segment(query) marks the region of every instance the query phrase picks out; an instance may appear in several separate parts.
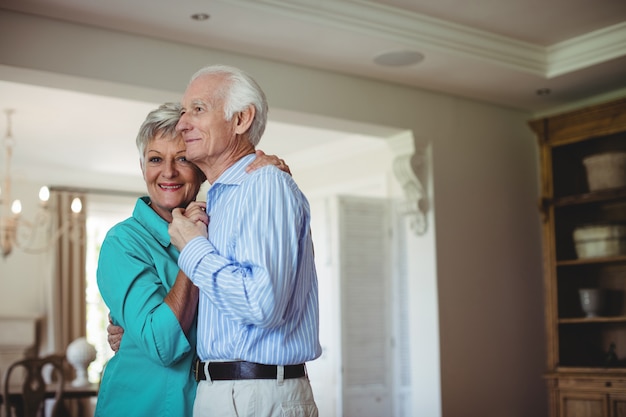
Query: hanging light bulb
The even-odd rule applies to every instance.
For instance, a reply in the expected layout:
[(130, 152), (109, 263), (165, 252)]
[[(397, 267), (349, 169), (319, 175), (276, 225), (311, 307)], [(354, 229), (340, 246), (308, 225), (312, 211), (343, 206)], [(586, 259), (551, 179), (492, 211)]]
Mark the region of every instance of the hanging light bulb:
[(50, 196), (50, 192), (48, 187), (46, 186), (42, 186), (40, 189), (39, 194), (39, 198), (42, 205), (42, 206), (46, 206)]
[(22, 206), (20, 200), (14, 200), (11, 206), (11, 212), (16, 216), (20, 214), (22, 210)]
[(71, 205), (71, 209), (76, 219), (61, 224), (57, 230), (52, 233), (49, 226), (50, 216), (47, 211), (50, 191), (47, 186), (41, 187), (39, 194), (40, 204), (34, 220), (30, 223), (21, 217), (22, 205), (20, 200), (11, 201), (11, 165), (12, 153), (15, 142), (12, 135), (11, 120), (14, 110), (9, 108), (5, 111), (7, 118), (7, 128), (3, 143), (5, 150), (6, 167), (3, 185), (0, 191), (0, 248), (5, 259), (16, 246), (29, 253), (37, 253), (47, 250), (56, 239), (65, 233), (70, 233), (70, 236), (85, 236), (79, 230), (74, 230), (81, 227), (81, 223), (76, 221), (82, 209), (82, 203), (79, 198), (75, 198)]
[(75, 197), (77, 198), (74, 198), (71, 204), (71, 210), (74, 214), (78, 214), (81, 212), (82, 208), (82, 203), (80, 199), (81, 198)]

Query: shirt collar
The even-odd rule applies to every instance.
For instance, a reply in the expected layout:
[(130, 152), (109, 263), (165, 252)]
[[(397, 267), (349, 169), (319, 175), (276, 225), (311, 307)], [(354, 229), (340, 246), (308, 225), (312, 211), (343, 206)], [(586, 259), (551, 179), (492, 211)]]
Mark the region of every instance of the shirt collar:
[(245, 168), (256, 158), (256, 154), (250, 154), (241, 158), (223, 172), (207, 191), (206, 200), (206, 212), (211, 216), (214, 199), (222, 190), (229, 186), (237, 186), (242, 183), (245, 177), (249, 173), (246, 173)]
[(251, 154), (243, 157), (237, 161), (220, 175), (213, 185), (218, 184), (226, 184), (237, 185), (241, 183), (247, 174), (245, 168), (256, 158), (256, 154)]
[(137, 203), (133, 212), (133, 216), (157, 241), (164, 247), (170, 246), (171, 241), (168, 231), (168, 222), (159, 216), (150, 206), (150, 197), (145, 196), (138, 199)]

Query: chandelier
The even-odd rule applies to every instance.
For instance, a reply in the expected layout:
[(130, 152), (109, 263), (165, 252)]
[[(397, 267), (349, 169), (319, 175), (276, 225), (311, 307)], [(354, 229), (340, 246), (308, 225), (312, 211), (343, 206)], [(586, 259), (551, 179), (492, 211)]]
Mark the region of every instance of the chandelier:
[(12, 122), (13, 109), (6, 109), (7, 126), (3, 144), (5, 159), (5, 172), (3, 184), (0, 190), (0, 203), (1, 207), (0, 220), (0, 248), (4, 259), (16, 248), (28, 253), (40, 253), (47, 250), (63, 233), (69, 233), (72, 239), (83, 239), (84, 235), (81, 226), (84, 222), (80, 218), (82, 210), (82, 202), (78, 197), (73, 199), (71, 206), (72, 215), (70, 220), (63, 222), (56, 231), (52, 232), (52, 217), (49, 209), (48, 202), (50, 195), (50, 189), (46, 186), (41, 187), (39, 194), (40, 201), (34, 218), (31, 222), (22, 217), (22, 205), (20, 199), (12, 200), (11, 195), (12, 188), (11, 173), (11, 165), (13, 150), (15, 143), (12, 134)]

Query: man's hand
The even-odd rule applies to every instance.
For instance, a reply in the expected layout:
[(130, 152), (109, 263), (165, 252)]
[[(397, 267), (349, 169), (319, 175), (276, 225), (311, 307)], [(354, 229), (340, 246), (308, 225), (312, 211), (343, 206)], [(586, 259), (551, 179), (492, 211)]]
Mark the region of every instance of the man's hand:
[(112, 350), (117, 353), (119, 349), (124, 331), (122, 327), (114, 325), (111, 320), (109, 315), (109, 323), (107, 327), (107, 331), (108, 335), (107, 340)]
[(203, 211), (204, 207), (202, 202), (195, 202), (190, 204), (187, 209), (183, 209), (177, 208), (172, 211), (173, 219), (168, 227), (168, 231), (170, 236), (171, 242), (180, 252), (188, 242), (194, 238), (200, 236), (207, 238), (208, 234), (207, 226), (209, 221), (206, 212)]

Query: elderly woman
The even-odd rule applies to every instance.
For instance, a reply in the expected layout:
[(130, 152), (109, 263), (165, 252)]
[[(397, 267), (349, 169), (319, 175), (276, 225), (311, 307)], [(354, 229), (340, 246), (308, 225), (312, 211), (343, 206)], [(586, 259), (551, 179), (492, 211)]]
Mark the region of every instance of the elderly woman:
[[(199, 169), (185, 159), (185, 144), (175, 129), (180, 113), (178, 104), (165, 104), (149, 113), (141, 127), (136, 141), (140, 156), (140, 165), (147, 188), (148, 196), (139, 198), (131, 217), (113, 227), (108, 233), (102, 245), (98, 262), (97, 281), (101, 294), (109, 309), (112, 322), (125, 330), (118, 353), (107, 364), (100, 387), (95, 415), (105, 417), (125, 415), (171, 417), (191, 416), (196, 386), (191, 370), (195, 351), (198, 290), (177, 267), (178, 250), (169, 242), (168, 227), (174, 208), (185, 207), (194, 200), (205, 177)], [(247, 169), (251, 170), (278, 161), (276, 157), (261, 154)], [(195, 220), (208, 224), (207, 214), (197, 209), (190, 215)]]

